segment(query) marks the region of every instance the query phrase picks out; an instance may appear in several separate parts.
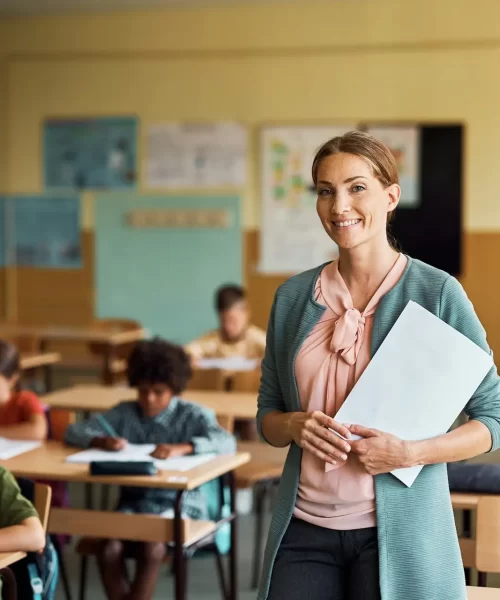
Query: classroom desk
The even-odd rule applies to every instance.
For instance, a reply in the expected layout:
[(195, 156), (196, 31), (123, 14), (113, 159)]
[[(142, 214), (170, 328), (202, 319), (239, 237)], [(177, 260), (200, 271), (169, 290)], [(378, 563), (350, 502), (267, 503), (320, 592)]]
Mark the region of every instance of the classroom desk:
[[(43, 397), (44, 403), (53, 408), (70, 410), (76, 412), (82, 412), (86, 414), (93, 412), (103, 412), (112, 408), (122, 401), (137, 399), (137, 393), (135, 389), (123, 387), (89, 386), (81, 385), (59, 390)], [(240, 392), (226, 392), (189, 390), (182, 396), (187, 400), (194, 402), (211, 409), (218, 415), (225, 415), (243, 419), (254, 419), (257, 411), (257, 397), (256, 393)]]
[(467, 587), (467, 596), (468, 600), (500, 600), (500, 589), (489, 588), (475, 587)]
[(0, 552), (0, 569), (8, 567), (14, 563), (19, 561), (26, 557), (26, 553), (21, 551), (15, 552)]
[[(184, 600), (186, 596), (186, 558), (182, 547), (187, 543), (190, 547), (212, 536), (218, 527), (229, 522), (231, 527), (230, 576), (229, 600), (237, 600), (237, 541), (235, 499), (235, 487), (233, 471), (250, 460), (248, 453), (218, 456), (200, 466), (184, 472), (160, 471), (156, 476), (90, 476), (88, 465), (67, 463), (65, 458), (79, 450), (65, 446), (59, 442), (48, 442), (40, 448), (5, 461), (0, 462), (15, 475), (36, 480), (49, 480), (138, 487), (166, 488), (178, 490), (173, 520), (155, 515), (128, 514), (106, 511), (96, 511), (87, 509), (52, 508), (48, 528), (49, 532), (53, 533), (111, 539), (116, 538), (137, 541), (157, 541), (174, 544), (175, 586), (175, 600)], [(230, 515), (216, 522), (181, 519), (182, 498), (185, 491), (191, 490), (227, 474), (230, 478)]]
[(41, 352), (39, 353), (22, 353), (20, 359), (20, 363), (22, 371), (35, 371), (39, 369), (43, 370), (44, 377), (45, 391), (48, 392), (52, 390), (52, 366), (60, 362), (61, 360), (61, 355), (56, 352)]
[(146, 330), (139, 328), (127, 331), (119, 330), (114, 331), (110, 330), (106, 331), (94, 326), (74, 326), (70, 327), (62, 326), (27, 326), (3, 323), (0, 326), (0, 337), (16, 337), (29, 336), (39, 340), (39, 352), (46, 352), (50, 342), (59, 341), (82, 342), (103, 344), (106, 348), (103, 369), (103, 382), (109, 385), (113, 379), (111, 367), (117, 347), (121, 345), (140, 341), (146, 337)]

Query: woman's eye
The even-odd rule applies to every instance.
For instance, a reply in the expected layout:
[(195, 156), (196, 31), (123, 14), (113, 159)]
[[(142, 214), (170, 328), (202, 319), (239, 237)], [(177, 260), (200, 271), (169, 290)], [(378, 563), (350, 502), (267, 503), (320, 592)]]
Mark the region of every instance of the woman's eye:
[(354, 185), (352, 189), (353, 192), (358, 193), (365, 190), (366, 188), (362, 185)]
[(318, 193), (319, 196), (324, 196), (322, 197), (329, 196), (331, 194), (331, 190), (327, 189), (320, 189)]

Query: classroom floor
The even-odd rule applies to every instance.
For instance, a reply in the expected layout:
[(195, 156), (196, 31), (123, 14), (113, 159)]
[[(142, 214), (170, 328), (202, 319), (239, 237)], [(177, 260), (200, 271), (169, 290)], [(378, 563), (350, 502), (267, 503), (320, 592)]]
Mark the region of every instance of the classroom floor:
[[(189, 564), (188, 600), (221, 600), (213, 557), (209, 556), (192, 559)], [(256, 592), (249, 589), (251, 562), (251, 546), (248, 541), (253, 539), (253, 516), (240, 516), (239, 521), (239, 575), (240, 589), (239, 600), (255, 600)], [(86, 600), (106, 600), (98, 575), (95, 560), (91, 559), (89, 563), (87, 592)], [(73, 600), (78, 597), (77, 583), (79, 579), (79, 558), (69, 546), (65, 552), (65, 559), (69, 573), (72, 589)], [(173, 581), (167, 566), (164, 567), (154, 598), (156, 600), (167, 600), (173, 598)], [(61, 582), (56, 593), (56, 600), (65, 600)]]

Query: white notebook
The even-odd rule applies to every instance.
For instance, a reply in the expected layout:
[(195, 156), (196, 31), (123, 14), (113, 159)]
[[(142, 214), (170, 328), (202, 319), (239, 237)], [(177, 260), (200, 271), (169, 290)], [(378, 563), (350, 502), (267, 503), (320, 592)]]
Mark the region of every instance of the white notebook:
[[(357, 424), (391, 433), (405, 440), (419, 440), (431, 438), (447, 432), (476, 390), (493, 364), (492, 357), (466, 337), (415, 302), (410, 301), (334, 418), (341, 423)], [(408, 486), (412, 485), (422, 468), (418, 466), (392, 471), (394, 475)]]

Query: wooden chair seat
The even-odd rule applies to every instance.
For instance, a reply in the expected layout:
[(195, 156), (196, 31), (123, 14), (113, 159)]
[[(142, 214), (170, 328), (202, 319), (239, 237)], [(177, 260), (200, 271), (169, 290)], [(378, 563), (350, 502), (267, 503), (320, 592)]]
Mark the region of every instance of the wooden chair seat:
[(283, 466), (271, 463), (252, 460), (235, 471), (236, 484), (239, 489), (251, 487), (260, 482), (280, 478), (283, 470)]
[(467, 587), (467, 600), (500, 600), (500, 589), (485, 588), (475, 587)]

